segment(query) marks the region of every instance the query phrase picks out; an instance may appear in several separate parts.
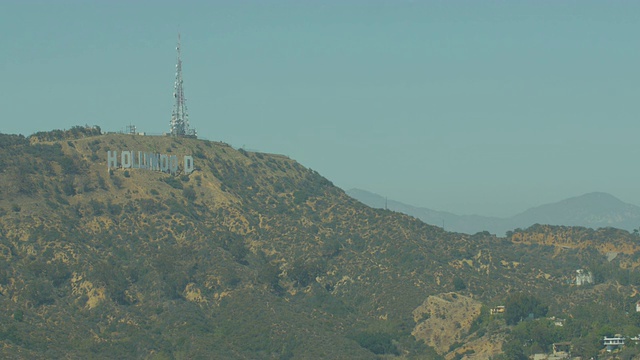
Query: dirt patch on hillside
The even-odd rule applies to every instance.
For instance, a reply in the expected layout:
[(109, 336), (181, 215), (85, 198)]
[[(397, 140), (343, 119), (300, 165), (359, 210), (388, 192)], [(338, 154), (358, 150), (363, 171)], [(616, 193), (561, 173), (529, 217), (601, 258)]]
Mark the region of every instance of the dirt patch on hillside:
[(451, 345), (463, 341), (473, 322), (479, 316), (481, 309), (481, 303), (469, 297), (460, 295), (455, 293), (446, 293), (433, 296), (430, 296), (417, 308), (413, 312), (414, 319), (417, 324), (411, 334), (417, 339), (422, 340), (428, 345), (434, 348), (438, 353), (443, 354), (448, 353)]
[(457, 357), (463, 360), (480, 360), (489, 359), (497, 355), (502, 353), (502, 346), (505, 340), (505, 333), (497, 333), (495, 334), (483, 336), (464, 343), (465, 344), (444, 356), (448, 360), (452, 360)]

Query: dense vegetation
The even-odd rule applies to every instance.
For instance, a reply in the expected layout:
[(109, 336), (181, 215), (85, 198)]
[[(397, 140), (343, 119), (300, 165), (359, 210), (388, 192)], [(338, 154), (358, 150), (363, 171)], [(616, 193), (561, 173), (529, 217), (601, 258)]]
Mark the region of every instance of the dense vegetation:
[[(640, 281), (635, 235), (614, 230), (591, 231), (556, 227), (533, 227), (500, 239), (486, 232), (471, 236), (449, 233), (399, 213), (371, 209), (350, 198), (323, 177), (284, 156), (238, 151), (224, 144), (196, 140), (122, 135), (102, 135), (98, 133), (68, 132), (39, 133), (35, 138), (0, 134), (0, 323), (0, 353), (7, 358), (111, 358), (134, 357), (163, 359), (218, 358), (439, 358), (451, 351), (458, 359), (480, 350), (465, 344), (503, 338), (505, 356), (524, 356), (537, 351), (549, 351), (553, 341), (574, 341), (576, 354), (591, 354), (601, 348), (597, 338), (604, 333), (639, 333), (636, 315), (626, 315), (639, 297), (635, 290)], [(413, 336), (416, 326), (433, 315), (412, 314), (428, 296), (452, 292), (472, 296), (485, 305), (482, 312), (445, 352)], [(151, 150), (195, 157), (196, 171), (187, 177), (136, 169), (106, 171), (106, 150)], [(577, 268), (592, 271), (597, 284), (578, 287), (572, 284)], [(498, 305), (508, 305), (506, 314), (492, 317), (486, 309)], [(561, 330), (547, 319), (550, 315), (567, 320)], [(545, 240), (551, 235), (563, 236), (563, 246)], [(609, 244), (605, 252), (597, 244)], [(582, 242), (597, 245), (581, 248)], [(618, 250), (616, 258), (606, 255)]]

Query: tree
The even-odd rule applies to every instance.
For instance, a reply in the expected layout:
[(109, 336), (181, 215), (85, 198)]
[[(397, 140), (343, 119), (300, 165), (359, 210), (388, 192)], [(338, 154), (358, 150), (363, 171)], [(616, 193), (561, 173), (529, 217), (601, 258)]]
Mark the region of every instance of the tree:
[(508, 297), (505, 303), (505, 315), (504, 313), (505, 320), (508, 325), (514, 325), (526, 318), (532, 313), (535, 319), (546, 315), (548, 310), (548, 306), (543, 304), (534, 296), (523, 293), (517, 293)]
[(512, 341), (507, 341), (502, 345), (502, 349), (507, 359), (514, 360), (525, 360), (529, 358), (524, 354), (523, 345), (519, 340), (510, 340)]
[(460, 291), (466, 289), (466, 285), (464, 281), (459, 277), (455, 277), (453, 281), (453, 283), (455, 291)]
[(306, 261), (299, 259), (294, 262), (292, 267), (289, 272), (289, 277), (294, 281), (297, 286), (303, 287), (307, 286), (314, 281), (316, 277), (323, 273), (326, 266), (326, 262), (322, 259), (314, 261)]
[(27, 298), (32, 301), (33, 305), (37, 306), (46, 305), (50, 305), (55, 302), (54, 291), (53, 285), (48, 280), (40, 278), (36, 278), (27, 286), (26, 291)]
[(360, 344), (360, 346), (378, 355), (387, 354), (399, 355), (400, 354), (390, 334), (381, 332), (363, 332), (353, 336), (354, 340)]
[(571, 341), (572, 345), (572, 353), (576, 356), (580, 356), (585, 359), (592, 358), (597, 356), (601, 348), (601, 338), (597, 336), (594, 332), (588, 335), (590, 336), (575, 338)]

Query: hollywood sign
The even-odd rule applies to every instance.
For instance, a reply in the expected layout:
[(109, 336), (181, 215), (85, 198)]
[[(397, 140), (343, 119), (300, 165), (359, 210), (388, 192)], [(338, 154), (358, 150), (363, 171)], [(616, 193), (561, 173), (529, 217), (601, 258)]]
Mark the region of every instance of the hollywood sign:
[[(114, 168), (133, 169), (144, 169), (169, 173), (176, 175), (179, 169), (178, 157), (175, 155), (167, 155), (154, 153), (150, 153), (138, 151), (121, 151), (119, 158), (116, 151), (107, 151), (107, 159), (108, 171)], [(193, 156), (183, 156), (182, 171), (185, 174), (189, 174), (194, 171)]]

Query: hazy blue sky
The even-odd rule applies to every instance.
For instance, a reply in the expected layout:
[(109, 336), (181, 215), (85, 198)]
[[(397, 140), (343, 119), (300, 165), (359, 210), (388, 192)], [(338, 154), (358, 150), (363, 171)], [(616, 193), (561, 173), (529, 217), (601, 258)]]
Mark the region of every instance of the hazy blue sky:
[(131, 122), (144, 132), (167, 132), (172, 109), (176, 34), (182, 32), (185, 90), (191, 123), (202, 137), (252, 149), (285, 154), (318, 171), (343, 189), (358, 187), (414, 205), (463, 214), (510, 215), (530, 207), (593, 191), (606, 191), (628, 202), (640, 204), (640, 1), (490, 1), (331, 0), (249, 1), (31, 1), (1, 0), (0, 5), (0, 132), (24, 134), (82, 124), (96, 124), (109, 131), (121, 130)]

